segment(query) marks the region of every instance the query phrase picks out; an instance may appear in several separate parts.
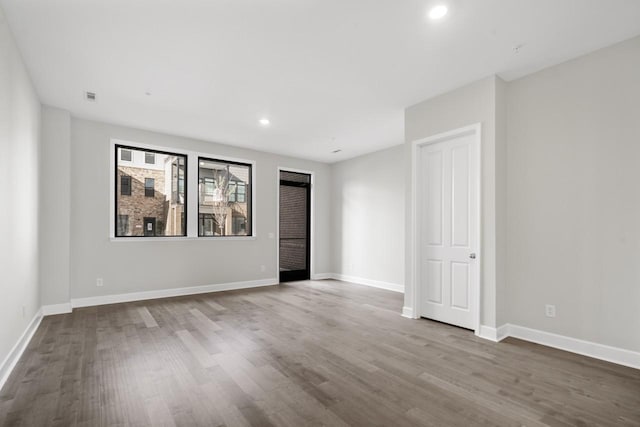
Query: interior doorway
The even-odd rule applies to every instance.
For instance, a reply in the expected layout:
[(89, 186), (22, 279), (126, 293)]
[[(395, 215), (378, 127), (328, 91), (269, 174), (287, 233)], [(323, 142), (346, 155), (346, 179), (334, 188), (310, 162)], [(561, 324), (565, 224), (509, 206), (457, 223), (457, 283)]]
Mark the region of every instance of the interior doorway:
[(311, 271), (311, 174), (280, 170), (279, 175), (279, 239), (278, 243), (279, 263), (279, 281), (284, 282), (310, 279)]
[(420, 317), (424, 317), (469, 329), (477, 330), (479, 322), (480, 271), (479, 261), (480, 233), (480, 149), (479, 128), (472, 127), (458, 130), (417, 142), (415, 156), (416, 178), (416, 259), (417, 298), (416, 305)]

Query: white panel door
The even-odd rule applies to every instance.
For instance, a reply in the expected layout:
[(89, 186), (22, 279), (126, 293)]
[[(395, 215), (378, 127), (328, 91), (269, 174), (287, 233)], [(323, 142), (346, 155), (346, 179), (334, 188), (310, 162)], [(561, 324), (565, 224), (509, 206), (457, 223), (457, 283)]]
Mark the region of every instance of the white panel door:
[(421, 316), (470, 329), (475, 329), (476, 308), (474, 303), (479, 288), (477, 280), (478, 217), (479, 213), (478, 198), (478, 149), (474, 135), (467, 135), (419, 147), (418, 167), (419, 227), (420, 257), (419, 261), (420, 311)]

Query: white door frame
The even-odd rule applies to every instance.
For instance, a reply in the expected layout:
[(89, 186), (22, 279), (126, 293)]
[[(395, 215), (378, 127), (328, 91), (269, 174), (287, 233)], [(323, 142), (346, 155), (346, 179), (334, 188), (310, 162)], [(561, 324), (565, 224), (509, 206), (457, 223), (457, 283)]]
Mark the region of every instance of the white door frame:
[(472, 306), (475, 311), (474, 316), (474, 333), (479, 336), (480, 328), (482, 277), (482, 234), (481, 230), (482, 220), (482, 167), (481, 122), (471, 125), (456, 129), (411, 142), (411, 226), (412, 230), (410, 234), (412, 255), (411, 268), (411, 279), (409, 285), (412, 291), (412, 313), (408, 317), (417, 319), (421, 317), (421, 286), (417, 286), (420, 278), (419, 269), (419, 261), (421, 257), (421, 247), (419, 239), (421, 235), (420, 225), (420, 193), (417, 187), (421, 175), (418, 169), (418, 150), (424, 146), (449, 140), (468, 135), (474, 135), (477, 146), (477, 177), (478, 211), (476, 228), (478, 247), (476, 249), (477, 261), (474, 296)]
[(310, 195), (311, 199), (310, 208), (310, 242), (307, 243), (310, 245), (310, 279), (314, 281), (315, 273), (314, 253), (315, 235), (315, 202), (314, 191), (315, 173), (312, 171), (278, 166), (276, 180), (276, 235), (276, 277), (279, 283), (280, 274), (280, 267), (279, 263), (280, 255), (280, 244), (279, 246), (280, 230), (280, 175), (280, 171), (306, 174), (310, 175)]

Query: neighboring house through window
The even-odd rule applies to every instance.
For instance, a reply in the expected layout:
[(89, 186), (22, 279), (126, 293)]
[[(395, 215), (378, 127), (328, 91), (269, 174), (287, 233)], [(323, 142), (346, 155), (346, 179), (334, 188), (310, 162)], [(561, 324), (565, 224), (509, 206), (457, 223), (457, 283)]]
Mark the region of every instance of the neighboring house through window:
[(199, 167), (198, 177), (199, 189), (199, 236), (251, 236), (251, 184), (252, 168), (251, 164), (199, 157), (198, 161)]
[(155, 195), (155, 179), (153, 178), (145, 178), (145, 196), (148, 197), (154, 197)]
[(125, 236), (129, 235), (129, 216), (127, 215), (118, 215), (118, 224), (117, 222), (118, 230), (118, 235)]
[(132, 150), (122, 149), (120, 159), (124, 161), (132, 161)]
[(115, 185), (112, 229), (114, 237), (158, 237), (187, 236), (187, 213), (188, 175), (187, 159), (198, 163), (198, 173), (191, 185), (197, 183), (198, 211), (191, 218), (199, 223), (194, 230), (200, 237), (219, 237), (252, 236), (252, 191), (253, 163), (202, 157), (194, 153), (183, 154), (132, 145), (122, 145), (115, 143), (115, 174), (112, 178)]
[(130, 196), (131, 194), (131, 177), (127, 175), (122, 175), (120, 181), (120, 194), (124, 196)]
[(116, 145), (115, 160), (116, 164), (114, 180), (119, 187), (115, 191), (114, 233), (115, 237), (187, 236), (186, 222), (187, 168), (187, 155), (127, 146)]

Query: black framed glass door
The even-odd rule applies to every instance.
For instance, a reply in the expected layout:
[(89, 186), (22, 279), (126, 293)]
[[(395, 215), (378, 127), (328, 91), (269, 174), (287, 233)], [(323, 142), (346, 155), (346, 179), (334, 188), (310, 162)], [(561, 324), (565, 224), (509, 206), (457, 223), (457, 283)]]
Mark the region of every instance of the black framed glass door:
[(310, 279), (310, 234), (311, 228), (310, 219), (311, 197), (311, 176), (307, 174), (284, 171), (280, 171), (279, 222), (279, 278), (281, 282)]

